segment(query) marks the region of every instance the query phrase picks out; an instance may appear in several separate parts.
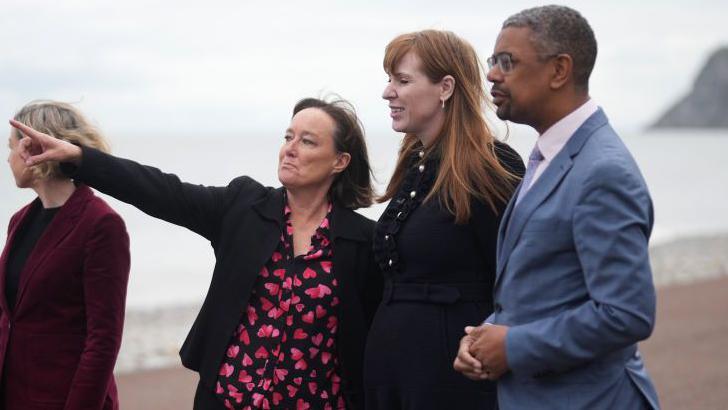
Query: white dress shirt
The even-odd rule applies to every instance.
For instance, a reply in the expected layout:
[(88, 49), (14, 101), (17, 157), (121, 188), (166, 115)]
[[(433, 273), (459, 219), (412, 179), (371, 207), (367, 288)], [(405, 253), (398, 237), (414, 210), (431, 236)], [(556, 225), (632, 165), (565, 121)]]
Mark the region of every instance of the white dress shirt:
[(532, 186), (549, 165), (555, 156), (559, 153), (579, 127), (593, 114), (597, 111), (598, 107), (596, 103), (591, 98), (587, 102), (554, 124), (541, 135), (538, 138), (536, 143), (540, 151), (544, 158), (539, 164), (530, 185)]

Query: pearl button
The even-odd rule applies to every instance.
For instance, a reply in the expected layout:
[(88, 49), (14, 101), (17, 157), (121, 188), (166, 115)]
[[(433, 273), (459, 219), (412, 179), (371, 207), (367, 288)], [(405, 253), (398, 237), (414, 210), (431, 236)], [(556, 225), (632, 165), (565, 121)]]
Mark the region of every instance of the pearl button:
[(410, 197), (413, 198), (415, 198), (416, 194), (416, 192), (415, 191), (411, 191), (410, 193)]
[(384, 238), (386, 240), (390, 239), (389, 238), (389, 235), (385, 235)]
[(419, 157), (422, 158), (423, 158), (425, 153), (423, 152), (425, 151), (420, 151), (419, 153)]
[(425, 166), (423, 165), (421, 165), (418, 167), (419, 171), (419, 172), (423, 172), (425, 168)]
[(393, 265), (393, 260), (391, 259), (389, 259), (388, 264), (390, 267)]

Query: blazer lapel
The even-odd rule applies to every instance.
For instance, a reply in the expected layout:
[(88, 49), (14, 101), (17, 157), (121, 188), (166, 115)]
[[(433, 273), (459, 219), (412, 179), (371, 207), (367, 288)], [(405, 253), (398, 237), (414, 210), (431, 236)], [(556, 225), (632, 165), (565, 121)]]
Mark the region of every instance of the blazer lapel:
[(515, 205), (516, 198), (521, 186), (520, 182), (514, 191), (514, 192), (504, 212), (499, 226), (497, 240), (496, 252), (497, 270), (499, 271), (501, 266), (504, 266), (505, 261), (503, 258), (504, 253), (503, 250), (503, 246), (507, 230), (513, 213), (513, 209)]
[(342, 315), (351, 318), (355, 317), (351, 310), (359, 299), (359, 291), (364, 288), (365, 277), (358, 274), (364, 270), (357, 266), (362, 257), (357, 253), (361, 243), (368, 240), (362, 224), (353, 211), (339, 206), (334, 202), (331, 217), (330, 233), (333, 251), (332, 262), (332, 272), (338, 283), (339, 291), (346, 303), (341, 303)]
[(84, 209), (87, 202), (93, 195), (92, 190), (84, 185), (79, 185), (72, 195), (60, 209), (39, 239), (31, 252), (21, 273), (19, 284), (15, 312), (19, 311), (23, 301), (23, 297), (33, 276), (50, 252), (72, 231)]
[(335, 203), (333, 205), (331, 220), (331, 240), (341, 237), (342, 238), (363, 242), (368, 240), (367, 236), (361, 228), (361, 224), (357, 219), (353, 211), (344, 208)]
[[(266, 264), (275, 250), (285, 229), (284, 217), (285, 195), (283, 188), (277, 188), (257, 203), (253, 204), (252, 208), (259, 214), (260, 218), (254, 218), (249, 221), (245, 230), (236, 230), (238, 236), (235, 240), (245, 252), (241, 252), (236, 262), (237, 266), (245, 267), (246, 271), (237, 276), (235, 284), (229, 288), (231, 298), (237, 303), (242, 299), (237, 295), (250, 291), (256, 279), (260, 268)], [(242, 305), (241, 309), (246, 308)]]
[(507, 263), (508, 256), (517, 242), (524, 227), (531, 215), (536, 209), (549, 195), (559, 184), (559, 183), (568, 172), (572, 165), (571, 158), (562, 151), (558, 154), (539, 178), (528, 191), (519, 204), (511, 212), (511, 217), (507, 227), (504, 230), (504, 234), (502, 247), (498, 263), (495, 286), (497, 286), (503, 271)]
[(285, 197), (284, 188), (279, 188), (272, 190), (271, 194), (264, 197), (264, 199), (252, 205), (254, 210), (259, 213), (259, 215), (265, 219), (278, 223), (282, 231), (284, 222), (283, 216), (283, 212), (285, 204)]
[(0, 306), (4, 312), (10, 313), (5, 295), (7, 268), (9, 254), (19, 229), (24, 223), (26, 218), (33, 206), (40, 206), (38, 197), (36, 199), (26, 206), (19, 212), (17, 220), (8, 233), (6, 244), (0, 257)]
[(331, 238), (333, 249), (332, 271), (336, 278), (343, 295), (347, 297), (352, 298), (357, 296), (357, 290), (363, 283), (366, 278), (355, 276), (362, 269), (357, 269), (357, 257), (356, 253), (359, 248), (359, 243), (364, 243), (371, 239), (363, 228), (364, 224), (358, 219), (354, 211), (341, 207), (334, 202), (331, 217)]
[[(243, 252), (240, 265), (257, 269), (265, 265), (277, 246), (282, 233), (285, 229), (284, 217), (285, 195), (283, 188), (278, 188), (251, 207), (260, 215), (261, 219), (253, 219), (245, 231), (241, 231), (239, 241), (241, 245), (245, 244), (244, 249), (255, 249), (255, 252)], [(241, 275), (238, 285), (243, 287), (234, 287), (233, 291), (237, 292), (241, 289), (247, 289), (251, 283), (249, 278), (256, 278), (258, 271), (252, 272), (248, 275)]]
[(595, 130), (607, 124), (607, 119), (601, 107), (582, 124), (568, 141), (564, 147), (554, 158), (543, 173), (534, 183), (517, 207), (514, 207), (515, 195), (512, 199), (504, 216), (505, 227), (502, 225), (499, 234), (497, 257), (497, 270), (495, 284), (496, 288), (507, 263), (508, 256), (518, 241), (523, 230), (530, 217), (542, 202), (557, 188), (564, 177), (569, 171), (573, 164), (573, 159), (579, 152), (585, 143)]
[[(215, 273), (224, 265), (226, 278), (223, 287), (215, 288), (216, 279), (213, 279), (213, 285), (208, 293), (201, 312), (213, 308), (216, 323), (215, 328), (224, 330), (209, 336), (210, 340), (205, 347), (205, 355), (217, 358), (223, 355), (230, 337), (232, 330), (239, 324), (241, 312), (245, 311), (260, 271), (271, 257), (277, 246), (284, 228), (284, 215), (285, 197), (283, 188), (273, 189), (250, 207), (256, 215), (246, 219), (244, 229), (232, 229), (233, 236), (227, 239), (239, 250), (223, 253), (226, 257), (216, 260)], [(220, 364), (218, 360), (210, 360), (202, 358), (199, 371), (202, 383), (214, 387)], [(214, 296), (214, 308), (208, 306), (209, 300)], [(248, 208), (241, 208), (239, 212), (249, 212)], [(190, 346), (183, 346), (182, 351), (187, 351)], [(191, 332), (186, 343), (190, 341)], [(208, 311), (205, 315), (211, 315)]]

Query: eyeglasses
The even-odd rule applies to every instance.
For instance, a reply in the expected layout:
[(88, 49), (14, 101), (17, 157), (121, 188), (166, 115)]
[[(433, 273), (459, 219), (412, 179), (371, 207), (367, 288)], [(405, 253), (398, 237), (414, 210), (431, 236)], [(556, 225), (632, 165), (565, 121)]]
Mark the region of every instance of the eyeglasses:
[[(486, 62), (489, 70), (491, 70), (497, 65), (501, 71), (501, 72), (505, 74), (510, 72), (518, 61), (518, 60), (513, 58), (511, 54), (506, 52), (502, 52), (491, 56), (487, 58)], [(539, 60), (546, 61), (552, 58), (556, 57), (560, 55), (559, 53), (550, 54), (537, 56)]]
[(503, 52), (491, 56), (487, 58), (486, 62), (489, 70), (491, 70), (497, 65), (503, 74), (510, 72), (512, 70), (515, 63), (511, 54)]

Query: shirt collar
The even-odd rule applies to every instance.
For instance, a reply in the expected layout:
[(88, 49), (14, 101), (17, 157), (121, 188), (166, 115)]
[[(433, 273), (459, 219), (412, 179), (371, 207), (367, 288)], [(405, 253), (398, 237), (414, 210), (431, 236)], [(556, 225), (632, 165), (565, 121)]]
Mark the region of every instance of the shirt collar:
[(597, 104), (590, 98), (587, 102), (554, 124), (541, 135), (539, 137), (537, 141), (537, 145), (545, 160), (549, 162), (555, 157), (566, 144), (571, 137), (592, 114), (598, 110)]

